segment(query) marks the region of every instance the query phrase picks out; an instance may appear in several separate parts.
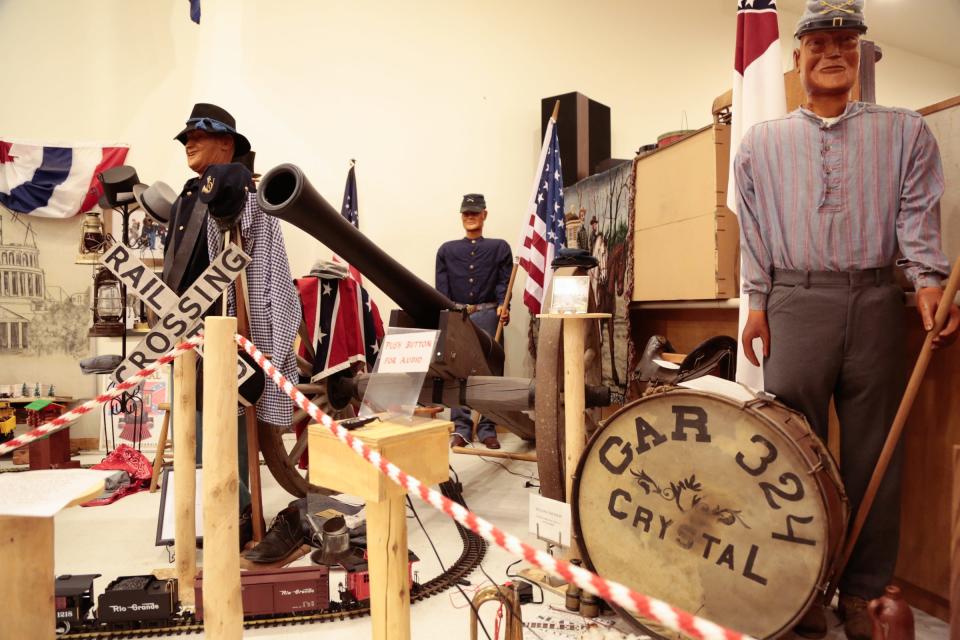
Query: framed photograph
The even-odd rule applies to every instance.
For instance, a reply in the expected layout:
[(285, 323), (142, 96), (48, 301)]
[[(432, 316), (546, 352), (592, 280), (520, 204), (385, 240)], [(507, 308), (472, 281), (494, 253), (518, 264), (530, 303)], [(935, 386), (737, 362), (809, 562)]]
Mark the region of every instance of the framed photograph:
[[(164, 467), (162, 475), (162, 482), (157, 524), (155, 546), (168, 546), (174, 544), (175, 528), (175, 520), (174, 497), (175, 475), (172, 467)], [(195, 471), (196, 475), (195, 512), (196, 516), (195, 527), (196, 540), (198, 544), (202, 543), (203, 521), (202, 497), (203, 493), (202, 486), (202, 468), (198, 465)]]
[(589, 276), (555, 276), (552, 282), (552, 293), (550, 307), (550, 313), (587, 313), (589, 298)]
[[(166, 235), (166, 225), (158, 222), (151, 217), (140, 207), (129, 214), (128, 245), (146, 265), (155, 269), (162, 268), (163, 260), (163, 247)], [(104, 211), (104, 227), (118, 243), (123, 240), (123, 217), (119, 210), (108, 209)]]

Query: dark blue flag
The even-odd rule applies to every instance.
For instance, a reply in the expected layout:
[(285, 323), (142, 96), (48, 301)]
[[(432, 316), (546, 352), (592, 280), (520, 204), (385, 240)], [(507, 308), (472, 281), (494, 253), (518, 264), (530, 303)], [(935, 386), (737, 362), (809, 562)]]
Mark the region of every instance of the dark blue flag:
[(341, 211), (343, 217), (356, 227), (359, 228), (358, 200), (354, 165), (351, 161), (351, 166), (348, 173)]
[(190, 0), (190, 16), (191, 20), (198, 24), (200, 23), (201, 13), (200, 0)]

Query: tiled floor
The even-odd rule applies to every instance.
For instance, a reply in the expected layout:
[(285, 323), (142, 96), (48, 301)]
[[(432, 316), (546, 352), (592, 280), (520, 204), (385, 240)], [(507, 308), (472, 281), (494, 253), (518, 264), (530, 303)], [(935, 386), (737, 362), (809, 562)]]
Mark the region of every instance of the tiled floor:
[[(96, 584), (101, 590), (114, 576), (145, 573), (157, 568), (171, 566), (166, 549), (154, 546), (159, 495), (145, 492), (124, 498), (113, 505), (93, 508), (70, 508), (56, 517), (56, 573), (102, 573)], [(535, 479), (536, 467), (533, 463), (509, 462), (503, 465), (475, 457), (453, 456), (453, 464), (465, 486), (465, 496), (469, 506), (480, 515), (531, 543), (537, 542), (527, 531), (527, 494), (537, 489), (524, 486), (527, 481)], [(455, 589), (414, 605), (412, 609), (413, 639), (470, 638), (469, 610), (463, 597)], [(267, 639), (280, 638), (370, 638), (370, 620), (366, 618), (331, 624), (251, 630), (244, 637)], [(446, 565), (453, 562), (460, 554), (460, 540), (452, 523), (443, 515), (416, 501), (417, 511)], [(439, 566), (423, 532), (412, 517), (408, 517), (410, 546), (422, 560), (416, 568), (421, 579), (426, 580), (440, 572)], [(523, 612), (525, 622), (541, 620), (583, 622), (575, 615), (551, 609), (551, 605), (562, 609), (562, 598), (547, 592), (545, 605), (524, 605)], [(286, 506), (291, 497), (279, 488), (264, 467), (264, 508), (268, 517)], [(920, 612), (915, 612), (918, 640), (933, 640), (948, 637), (947, 625)], [(506, 581), (505, 571), (514, 558), (499, 549), (490, 549), (482, 566), (490, 577), (499, 582)], [(548, 639), (580, 637), (578, 632), (526, 629), (524, 637)], [(480, 611), (491, 636), (496, 605), (488, 604)], [(470, 594), (487, 581), (483, 573), (476, 571), (464, 589)], [(513, 436), (503, 438), (506, 449), (521, 450), (526, 446)], [(842, 627), (833, 625), (829, 638), (844, 638)], [(10, 466), (10, 456), (0, 459), (0, 468)], [(96, 455), (83, 456), (83, 462), (97, 462)]]

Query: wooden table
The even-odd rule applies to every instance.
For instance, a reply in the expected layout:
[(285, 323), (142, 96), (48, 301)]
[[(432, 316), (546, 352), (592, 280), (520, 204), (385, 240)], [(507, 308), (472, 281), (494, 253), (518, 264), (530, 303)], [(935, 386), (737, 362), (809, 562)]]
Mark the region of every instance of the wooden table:
[[(311, 483), (361, 497), (366, 500), (368, 542), (367, 546), (370, 581), (370, 601), (374, 640), (410, 640), (410, 598), (408, 576), (408, 552), (406, 522), (406, 494), (401, 488), (360, 457), (322, 426), (314, 424), (308, 427), (309, 474)], [(425, 418), (413, 418), (403, 422), (376, 421), (351, 433), (409, 474), (430, 485), (448, 480), (448, 436), (451, 422)]]
[[(7, 515), (0, 515), (0, 555), (3, 559), (4, 574), (0, 584), (0, 600), (10, 614), (0, 627), (0, 638), (55, 638), (54, 515), (58, 510), (84, 502), (100, 494), (104, 488), (104, 479), (114, 472), (83, 470), (48, 470), (4, 474), (0, 481), (0, 492), (9, 495), (27, 496), (41, 484), (39, 478), (45, 478), (43, 485), (58, 499), (50, 504), (46, 510), (25, 511), (22, 504), (8, 502), (1, 507)], [(69, 482), (49, 482), (58, 478), (71, 478)], [(50, 496), (37, 493), (38, 500)]]

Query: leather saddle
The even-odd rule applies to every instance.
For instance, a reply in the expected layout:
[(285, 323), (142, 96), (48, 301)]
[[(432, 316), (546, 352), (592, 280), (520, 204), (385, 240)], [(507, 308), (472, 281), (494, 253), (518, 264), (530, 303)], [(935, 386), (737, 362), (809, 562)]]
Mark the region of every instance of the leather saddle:
[(706, 339), (685, 356), (678, 368), (670, 368), (659, 365), (655, 360), (663, 360), (663, 353), (674, 353), (674, 348), (666, 337), (654, 334), (648, 340), (632, 378), (639, 387), (640, 394), (648, 388), (666, 385), (675, 385), (681, 382), (707, 375), (714, 375), (727, 380), (734, 380), (736, 372), (737, 343), (734, 338), (722, 335)]

